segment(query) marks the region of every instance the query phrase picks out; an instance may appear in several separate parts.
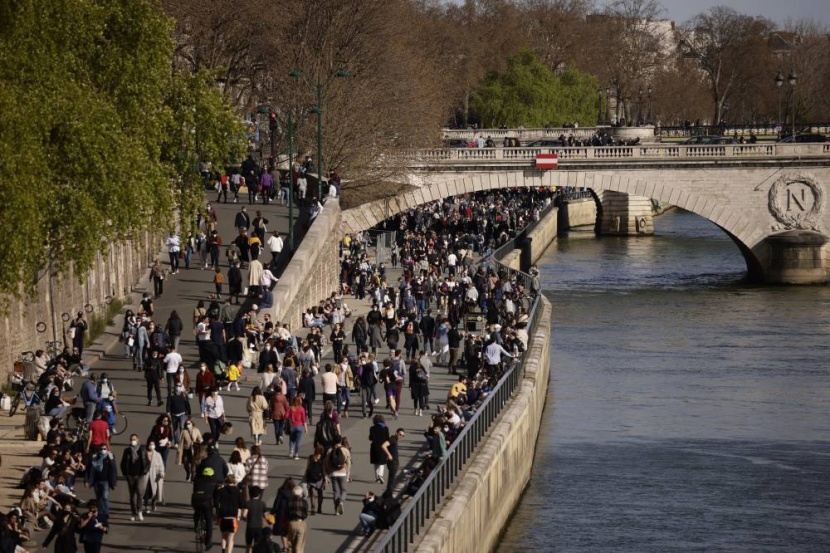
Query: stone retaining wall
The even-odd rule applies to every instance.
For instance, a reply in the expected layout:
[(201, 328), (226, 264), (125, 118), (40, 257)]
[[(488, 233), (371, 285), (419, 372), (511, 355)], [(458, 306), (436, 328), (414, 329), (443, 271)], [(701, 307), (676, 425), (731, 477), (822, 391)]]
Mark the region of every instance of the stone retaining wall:
[[(149, 273), (149, 267), (161, 244), (160, 240), (149, 232), (133, 235), (131, 240), (111, 244), (103, 254), (99, 253), (92, 267), (86, 274), (83, 282), (71, 276), (55, 277), (52, 283), (53, 296), (50, 297), (50, 278), (46, 269), (37, 283), (37, 298), (12, 302), (8, 313), (0, 319), (0, 330), (5, 339), (0, 344), (0, 376), (4, 384), (21, 352), (45, 349), (46, 342), (53, 340), (53, 329), (57, 340), (62, 342), (67, 325), (62, 321), (61, 316), (65, 312), (73, 318), (80, 309), (90, 310), (86, 315), (88, 322), (95, 316), (103, 316), (107, 310), (107, 302), (113, 299), (125, 299), (129, 296), (133, 286)], [(41, 321), (47, 327), (44, 332), (37, 332), (37, 326)], [(85, 356), (88, 360), (94, 353), (88, 348)]]
[(530, 248), (531, 246), (530, 261), (535, 264), (543, 255), (553, 240), (557, 237), (558, 231), (558, 208), (553, 208), (537, 223), (533, 230), (528, 233), (527, 238), (531, 241)]
[(302, 314), (308, 308), (318, 304), (322, 300), (339, 290), (339, 261), (338, 250), (342, 234), (340, 230), (341, 212), (339, 201), (330, 198), (319, 216), (315, 219), (280, 278), (273, 291), (274, 305), (271, 311), (274, 322), (287, 322), (292, 332), (296, 332), (302, 325)]

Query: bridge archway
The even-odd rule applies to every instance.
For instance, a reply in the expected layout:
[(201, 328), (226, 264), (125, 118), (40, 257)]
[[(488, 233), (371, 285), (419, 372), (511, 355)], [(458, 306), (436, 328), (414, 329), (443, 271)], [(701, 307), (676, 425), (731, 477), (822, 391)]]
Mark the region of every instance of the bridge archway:
[(649, 198), (687, 210), (711, 221), (720, 228), (736, 243), (746, 262), (749, 277), (754, 280), (764, 280), (764, 267), (768, 264), (766, 249), (760, 245), (768, 235), (758, 224), (717, 198), (689, 191), (665, 182), (651, 182), (621, 173), (617, 174), (591, 171), (550, 171), (544, 172), (533, 170), (478, 173), (446, 174), (446, 178), (434, 178), (433, 182), (414, 191), (375, 201), (343, 212), (341, 231), (345, 233), (367, 230), (392, 216), (429, 202), (453, 196), (482, 191), (521, 187), (558, 186), (591, 189), (595, 194), (605, 191), (610, 191)]

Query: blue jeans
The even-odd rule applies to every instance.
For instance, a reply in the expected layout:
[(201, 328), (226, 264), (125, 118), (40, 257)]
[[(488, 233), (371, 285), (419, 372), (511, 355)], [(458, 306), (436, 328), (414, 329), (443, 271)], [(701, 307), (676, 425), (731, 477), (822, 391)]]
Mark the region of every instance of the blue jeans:
[(292, 425), (289, 436), (289, 449), (292, 455), (299, 455), (299, 451), (304, 433), (304, 425)]
[(275, 440), (278, 441), (281, 439), (284, 433), (285, 425), (286, 420), (272, 420), (275, 434)]
[(338, 386), (338, 390), (339, 398), (337, 405), (337, 413), (348, 411), (350, 403), (350, 399), (349, 395), (350, 391), (347, 386)]
[(105, 481), (98, 481), (93, 484), (95, 496), (99, 506), (99, 510), (102, 514), (109, 515), (109, 498), (110, 490), (109, 483)]
[(187, 417), (187, 413), (177, 415), (175, 414), (171, 416), (172, 430), (171, 437), (173, 443), (178, 445), (180, 441), (182, 431), (184, 427)]
[(361, 523), (362, 529), (363, 534), (366, 535), (370, 533), (374, 530), (376, 522), (376, 517), (370, 514), (366, 513), (360, 513), (359, 518)]

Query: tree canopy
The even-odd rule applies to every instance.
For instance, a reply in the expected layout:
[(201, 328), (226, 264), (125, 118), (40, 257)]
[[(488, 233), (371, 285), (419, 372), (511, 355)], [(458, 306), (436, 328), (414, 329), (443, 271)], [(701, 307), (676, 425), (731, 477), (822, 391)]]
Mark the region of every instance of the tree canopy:
[(472, 106), (485, 127), (504, 125), (509, 127), (524, 126), (560, 126), (566, 122), (587, 125), (595, 124), (598, 110), (596, 96), (598, 84), (595, 78), (571, 68), (557, 74), (541, 62), (533, 52), (524, 51), (509, 59), (508, 68), (504, 73), (492, 73), (486, 79), (483, 86), (473, 95)]
[[(4, 236), (0, 252), (5, 262), (0, 266), (0, 293), (16, 297), (33, 291), (38, 277), (51, 262), (55, 271), (83, 277), (101, 249), (137, 230), (173, 227), (175, 209), (190, 209), (194, 179), (188, 176), (191, 166), (181, 163), (181, 154), (223, 163), (234, 146), (237, 120), (219, 92), (209, 86), (207, 75), (178, 76), (172, 72), (172, 21), (150, 0), (57, 0), (50, 2), (22, 0), (0, 6), (0, 190), (6, 200), (0, 207), (0, 235)], [(183, 152), (182, 131), (198, 133), (209, 147), (198, 153)]]

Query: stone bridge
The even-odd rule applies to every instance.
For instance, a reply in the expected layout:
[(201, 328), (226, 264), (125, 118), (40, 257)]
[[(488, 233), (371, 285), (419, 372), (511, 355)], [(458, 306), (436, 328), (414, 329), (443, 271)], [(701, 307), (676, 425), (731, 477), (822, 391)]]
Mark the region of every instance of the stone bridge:
[(554, 151), (525, 148), (509, 148), (419, 151), (411, 157), (410, 167), (423, 183), (417, 190), (366, 204), (342, 213), (341, 232), (366, 230), (393, 215), (430, 201), (482, 190), (528, 186), (557, 186), (591, 190), (598, 204), (600, 233), (626, 235), (653, 234), (650, 199), (689, 210), (715, 223), (734, 240), (745, 258), (749, 279), (769, 283), (826, 283), (830, 266), (830, 249), (827, 244), (830, 233), (830, 215), (826, 207), (825, 188), (830, 185), (830, 144), (768, 145), (744, 146), (663, 146), (556, 149), (561, 159), (559, 169), (544, 171), (534, 169), (536, 153)]

